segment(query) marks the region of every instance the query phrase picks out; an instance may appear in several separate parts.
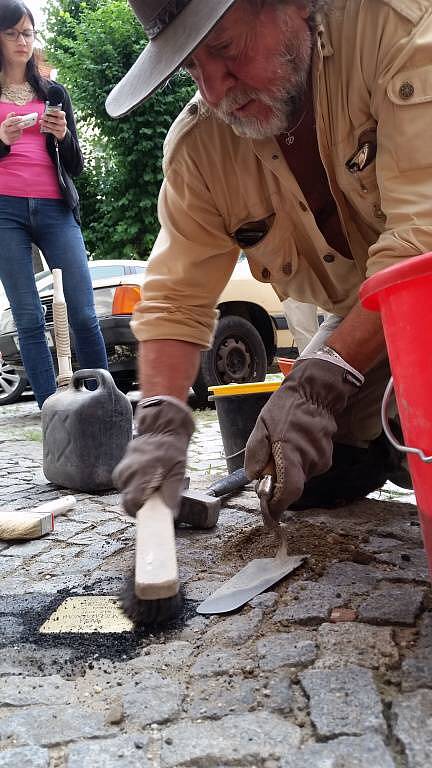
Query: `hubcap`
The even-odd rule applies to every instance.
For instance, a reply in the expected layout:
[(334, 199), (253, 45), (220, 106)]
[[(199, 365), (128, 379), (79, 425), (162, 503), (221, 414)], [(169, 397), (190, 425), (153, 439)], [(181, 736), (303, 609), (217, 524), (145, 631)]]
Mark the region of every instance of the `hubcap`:
[(20, 376), (12, 366), (6, 363), (0, 362), (0, 401), (3, 398), (8, 396), (13, 393), (20, 383)]
[(221, 380), (225, 385), (231, 382), (244, 383), (250, 381), (253, 375), (253, 369), (251, 356), (248, 348), (242, 339), (230, 337), (224, 340), (219, 346), (217, 350), (217, 369)]

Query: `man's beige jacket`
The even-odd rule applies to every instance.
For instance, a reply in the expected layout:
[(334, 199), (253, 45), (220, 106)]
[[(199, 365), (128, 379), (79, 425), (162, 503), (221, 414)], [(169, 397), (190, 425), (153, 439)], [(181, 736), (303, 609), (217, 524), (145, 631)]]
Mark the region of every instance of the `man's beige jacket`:
[[(340, 316), (345, 316), (358, 299), (358, 289), (364, 278), (404, 258), (432, 250), (432, 0), (335, 0), (328, 15), (319, 19), (313, 65), (314, 97), (319, 148), (354, 260), (347, 259), (328, 246), (318, 228), (299, 187), (274, 139), (252, 140), (236, 137), (231, 128), (214, 118), (197, 97), (181, 113), (166, 138), (164, 156), (164, 180), (159, 199), (160, 232), (151, 256), (140, 302), (133, 317), (132, 327), (138, 339), (180, 339), (209, 347), (216, 318), (215, 306), (240, 254), (236, 233), (243, 227), (265, 220), (269, 230), (256, 246), (244, 248), (254, 277), (272, 284), (280, 298), (291, 297), (313, 303)], [(346, 162), (370, 139), (377, 144), (376, 160), (357, 173), (348, 170)]]

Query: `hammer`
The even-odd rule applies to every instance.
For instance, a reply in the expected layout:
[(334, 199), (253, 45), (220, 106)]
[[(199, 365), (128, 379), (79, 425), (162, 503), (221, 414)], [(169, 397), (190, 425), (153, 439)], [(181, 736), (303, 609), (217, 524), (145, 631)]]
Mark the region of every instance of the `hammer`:
[(203, 529), (209, 529), (213, 527), (217, 524), (222, 503), (221, 497), (232, 494), (243, 489), (249, 482), (243, 467), (216, 481), (204, 491), (188, 488), (182, 492), (180, 511), (175, 524), (186, 523), (190, 525), (194, 528)]

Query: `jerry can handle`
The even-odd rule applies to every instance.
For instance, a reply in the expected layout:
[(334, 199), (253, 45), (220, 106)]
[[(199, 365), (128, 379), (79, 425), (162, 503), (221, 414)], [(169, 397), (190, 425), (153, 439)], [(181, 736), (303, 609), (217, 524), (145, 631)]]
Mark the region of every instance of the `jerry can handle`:
[(432, 463), (432, 456), (426, 456), (422, 450), (418, 448), (401, 445), (396, 439), (391, 430), (388, 415), (388, 407), (390, 399), (393, 393), (393, 377), (391, 377), (386, 387), (383, 397), (381, 409), (381, 418), (384, 431), (387, 438), (393, 447), (397, 450), (403, 453), (409, 453), (417, 455), (425, 463)]
[(114, 381), (110, 372), (104, 369), (79, 369), (73, 373), (69, 386), (69, 388), (78, 389), (79, 383), (87, 379), (96, 379), (99, 388), (108, 389), (112, 390), (115, 386)]

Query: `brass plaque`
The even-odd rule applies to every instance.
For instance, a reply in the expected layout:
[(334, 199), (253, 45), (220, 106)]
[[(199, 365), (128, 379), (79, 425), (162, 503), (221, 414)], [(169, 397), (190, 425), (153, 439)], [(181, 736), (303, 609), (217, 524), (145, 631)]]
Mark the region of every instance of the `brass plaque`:
[(132, 632), (133, 624), (122, 612), (118, 599), (112, 596), (105, 596), (87, 595), (67, 598), (40, 628), (40, 633), (45, 634), (84, 633), (119, 633)]

